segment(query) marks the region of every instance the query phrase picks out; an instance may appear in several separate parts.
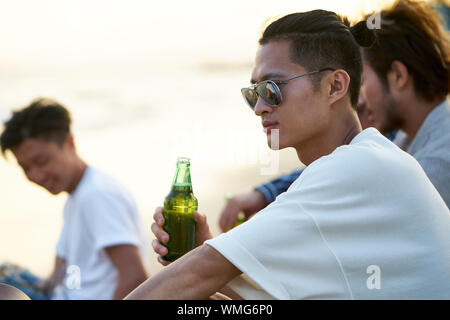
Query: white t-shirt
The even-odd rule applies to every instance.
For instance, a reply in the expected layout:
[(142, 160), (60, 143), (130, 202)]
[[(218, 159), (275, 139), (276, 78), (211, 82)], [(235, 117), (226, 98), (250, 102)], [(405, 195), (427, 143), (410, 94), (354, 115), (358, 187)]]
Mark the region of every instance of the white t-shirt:
[(119, 184), (112, 178), (95, 168), (88, 167), (75, 191), (69, 195), (64, 208), (64, 222), (62, 232), (56, 248), (56, 255), (66, 260), (67, 268), (65, 278), (61, 285), (55, 289), (52, 299), (112, 299), (117, 285), (118, 273), (104, 249), (116, 245), (129, 244), (137, 246), (140, 250), (144, 265), (147, 261), (148, 251), (147, 242), (136, 204), (132, 196)]
[(356, 136), (349, 145), (341, 146), (329, 155), (324, 156), (310, 164), (286, 192), (282, 194), (271, 204), (247, 222), (218, 237), (207, 242), (244, 273), (229, 283), (243, 298), (254, 299), (450, 299), (450, 211), (416, 160), (401, 150), (373, 128), (368, 128)]

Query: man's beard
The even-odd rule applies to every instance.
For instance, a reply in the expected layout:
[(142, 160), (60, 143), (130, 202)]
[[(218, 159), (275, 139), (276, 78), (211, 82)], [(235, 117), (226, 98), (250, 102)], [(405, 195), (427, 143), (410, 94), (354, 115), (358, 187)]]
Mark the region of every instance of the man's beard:
[(382, 134), (386, 135), (391, 133), (401, 127), (402, 122), (401, 118), (397, 115), (397, 105), (388, 90), (384, 94), (384, 98), (382, 102), (382, 109), (384, 113), (383, 121), (380, 124), (379, 130)]

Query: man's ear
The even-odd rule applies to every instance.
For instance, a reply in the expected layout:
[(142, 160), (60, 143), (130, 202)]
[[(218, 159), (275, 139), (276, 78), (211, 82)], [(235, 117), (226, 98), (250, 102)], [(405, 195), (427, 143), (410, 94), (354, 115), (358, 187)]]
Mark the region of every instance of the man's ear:
[(392, 63), (390, 68), (387, 74), (387, 79), (389, 88), (391, 92), (395, 92), (402, 91), (406, 86), (410, 77), (408, 70), (404, 63), (400, 61), (396, 60), (395, 59)]
[(349, 87), (350, 81), (350, 77), (346, 71), (342, 69), (337, 69), (327, 76), (327, 84), (329, 89), (328, 92), (330, 104), (334, 103), (342, 98), (347, 95)]
[(71, 133), (67, 133), (64, 143), (65, 144), (71, 148), (71, 149), (75, 150), (75, 144), (73, 135)]

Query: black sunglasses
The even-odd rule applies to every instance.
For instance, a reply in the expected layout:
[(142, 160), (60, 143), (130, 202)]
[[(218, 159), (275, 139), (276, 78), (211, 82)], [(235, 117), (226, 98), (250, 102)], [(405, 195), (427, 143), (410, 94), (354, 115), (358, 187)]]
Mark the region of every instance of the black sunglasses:
[(278, 85), (283, 84), (287, 84), (288, 81), (309, 75), (325, 71), (336, 71), (332, 68), (324, 68), (322, 69), (308, 72), (291, 78), (286, 80), (279, 80), (275, 81), (271, 80), (266, 80), (255, 84), (249, 87), (240, 89), (245, 100), (253, 111), (255, 107), (258, 99), (260, 96), (265, 102), (271, 106), (279, 106), (282, 101), (282, 95)]

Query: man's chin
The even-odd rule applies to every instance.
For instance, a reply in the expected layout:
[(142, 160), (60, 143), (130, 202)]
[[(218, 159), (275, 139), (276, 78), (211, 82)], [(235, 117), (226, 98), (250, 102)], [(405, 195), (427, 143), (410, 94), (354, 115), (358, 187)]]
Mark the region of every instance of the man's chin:
[(270, 139), (269, 138), (267, 143), (269, 148), (274, 151), (281, 150), (287, 147), (287, 146), (280, 145), (279, 143), (276, 143), (272, 146)]
[(399, 124), (393, 123), (383, 123), (378, 126), (374, 126), (377, 128), (380, 128), (378, 129), (381, 134), (385, 135), (385, 136), (390, 134), (399, 128)]
[(57, 195), (61, 193), (63, 191), (58, 189), (45, 188), (47, 191), (53, 195)]

